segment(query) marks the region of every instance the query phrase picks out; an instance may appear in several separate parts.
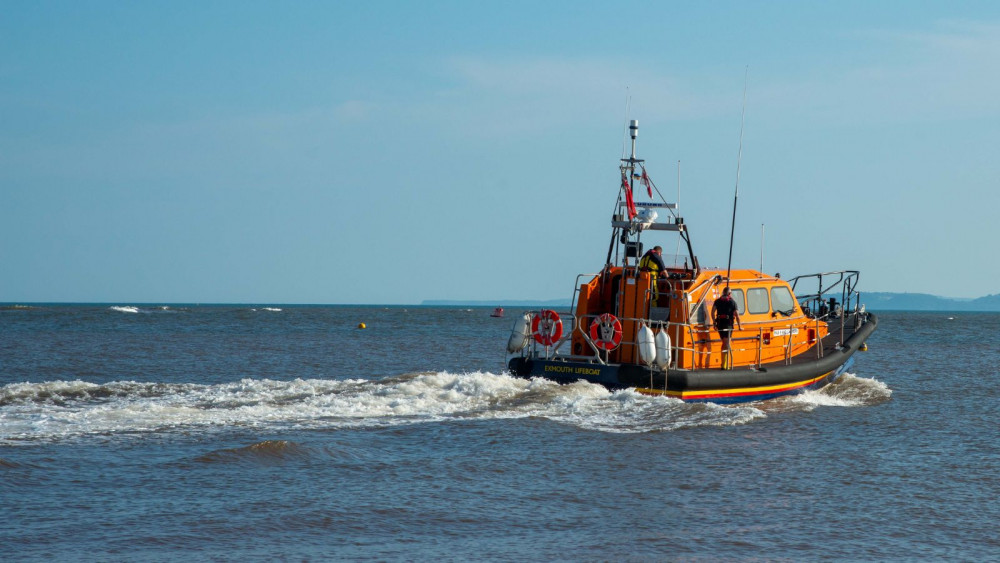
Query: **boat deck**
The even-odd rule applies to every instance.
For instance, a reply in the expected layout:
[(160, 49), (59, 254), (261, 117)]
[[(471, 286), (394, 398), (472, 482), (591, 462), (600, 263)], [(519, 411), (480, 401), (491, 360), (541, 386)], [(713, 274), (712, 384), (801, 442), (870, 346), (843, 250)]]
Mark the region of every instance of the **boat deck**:
[[(828, 319), (829, 333), (818, 344), (822, 346), (822, 358), (837, 352), (844, 347), (843, 343), (848, 341), (863, 324), (862, 322), (857, 322), (858, 329), (856, 329), (856, 313), (845, 314), (842, 318)], [(815, 345), (808, 350), (793, 357), (788, 361), (781, 361), (763, 365), (762, 367), (784, 365), (794, 365), (803, 364), (815, 361), (820, 358)], [(843, 321), (843, 331), (841, 331), (841, 321)]]

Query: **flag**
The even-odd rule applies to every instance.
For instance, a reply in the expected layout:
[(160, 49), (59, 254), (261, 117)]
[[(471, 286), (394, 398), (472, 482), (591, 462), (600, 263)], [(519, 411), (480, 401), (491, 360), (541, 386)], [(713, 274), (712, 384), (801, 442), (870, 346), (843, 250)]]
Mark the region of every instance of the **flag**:
[(652, 181), (648, 176), (644, 167), (642, 169), (641, 182), (647, 187), (647, 191), (650, 198), (652, 198)]
[(622, 176), (622, 188), (625, 192), (626, 204), (629, 220), (631, 220), (635, 217), (637, 213), (634, 201), (631, 187), (626, 176), (623, 171)]

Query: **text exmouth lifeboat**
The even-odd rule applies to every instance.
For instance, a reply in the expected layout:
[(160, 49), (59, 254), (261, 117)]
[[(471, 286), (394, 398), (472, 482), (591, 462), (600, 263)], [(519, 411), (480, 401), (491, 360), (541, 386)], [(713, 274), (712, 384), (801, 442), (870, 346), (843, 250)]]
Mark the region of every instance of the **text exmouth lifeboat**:
[[(693, 251), (689, 231), (675, 204), (665, 202), (635, 152), (638, 122), (631, 121), (632, 154), (620, 164), (621, 180), (611, 226), (612, 234), (605, 264), (597, 273), (577, 275), (570, 310), (529, 310), (516, 319), (507, 345), (510, 373), (522, 377), (542, 377), (563, 383), (585, 380), (613, 389), (634, 388), (643, 394), (664, 395), (688, 401), (727, 403), (763, 400), (822, 387), (835, 380), (852, 364), (854, 352), (865, 347), (865, 341), (877, 326), (877, 317), (865, 311), (856, 288), (860, 272), (851, 270), (802, 275), (787, 279), (750, 269), (702, 268)], [(680, 248), (683, 241), (687, 253), (670, 257), (662, 255), (662, 248)], [(635, 192), (652, 198), (655, 191), (658, 201), (635, 201)]]

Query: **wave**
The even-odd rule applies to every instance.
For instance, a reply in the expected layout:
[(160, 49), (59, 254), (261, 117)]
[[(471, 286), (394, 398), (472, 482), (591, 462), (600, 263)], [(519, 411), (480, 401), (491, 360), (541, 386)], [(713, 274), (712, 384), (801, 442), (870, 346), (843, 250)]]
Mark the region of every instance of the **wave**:
[(175, 308), (166, 305), (156, 306), (145, 308), (137, 306), (127, 305), (119, 305), (117, 306), (110, 306), (108, 309), (112, 311), (129, 314), (175, 314), (181, 311), (188, 311), (186, 307)]
[(125, 313), (129, 313), (134, 314), (139, 313), (139, 308), (134, 306), (110, 306), (109, 310)]
[(811, 411), (818, 407), (861, 407), (874, 406), (885, 403), (891, 399), (892, 391), (885, 383), (869, 378), (863, 378), (851, 373), (845, 373), (833, 383), (817, 390), (807, 391), (801, 394), (784, 397), (767, 403), (765, 407), (768, 412), (789, 411)]
[(311, 457), (314, 453), (312, 449), (303, 446), (294, 442), (279, 440), (267, 440), (244, 447), (217, 450), (197, 457), (194, 461), (201, 463), (238, 463), (247, 462), (268, 465), (280, 463), (291, 459)]
[[(0, 445), (121, 434), (173, 432), (250, 427), (273, 430), (385, 427), (452, 420), (542, 418), (586, 430), (619, 433), (660, 432), (696, 427), (742, 425), (784, 410), (810, 410), (818, 406), (864, 406), (886, 401), (892, 392), (882, 383), (848, 374), (821, 391), (767, 402), (722, 407), (711, 403), (685, 403), (674, 398), (641, 396), (632, 390), (610, 392), (602, 386), (581, 382), (563, 386), (544, 379), (525, 380), (504, 374), (476, 373), (423, 372), (376, 380), (353, 379), (347, 380), (297, 379), (289, 381), (250, 379), (215, 385), (121, 381), (97, 384), (77, 380), (12, 384), (0, 387)], [(287, 446), (259, 446), (266, 452)]]
[(10, 461), (0, 458), (0, 468), (18, 468), (22, 465), (16, 462)]

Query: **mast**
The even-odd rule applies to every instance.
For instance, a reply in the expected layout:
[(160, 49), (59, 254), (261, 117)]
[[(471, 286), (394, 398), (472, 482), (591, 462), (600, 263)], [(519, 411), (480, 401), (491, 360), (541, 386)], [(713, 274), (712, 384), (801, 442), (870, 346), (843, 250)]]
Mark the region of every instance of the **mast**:
[[(644, 159), (637, 158), (638, 120), (629, 120), (629, 133), (631, 140), (631, 148), (628, 158), (621, 158), (620, 170), (622, 179), (619, 189), (619, 195), (612, 221), (612, 235), (608, 250), (607, 265), (612, 265), (612, 258), (615, 254), (617, 245), (627, 245), (639, 242), (642, 231), (647, 230), (675, 232), (685, 241), (691, 264), (687, 267), (697, 272), (700, 268), (692, 247), (688, 231), (683, 219), (675, 211), (671, 212), (674, 220), (665, 222), (657, 221), (655, 213), (647, 213), (655, 208), (677, 210), (677, 204), (666, 202), (659, 190), (646, 174), (644, 166)], [(633, 215), (636, 207), (633, 198), (635, 181), (641, 177), (637, 173), (637, 168), (642, 168), (642, 182), (648, 182), (650, 196), (654, 190), (662, 203), (652, 202), (643, 202), (637, 205), (643, 208), (642, 219), (637, 221), (621, 212), (624, 205), (627, 215)], [(678, 192), (680, 179), (679, 160), (678, 162)]]
[(644, 162), (644, 159), (636, 159), (636, 144), (638, 133), (638, 120), (629, 120), (629, 131), (631, 139), (631, 152), (630, 157), (621, 159), (623, 164), (620, 167), (623, 174), (627, 174), (629, 185), (629, 190), (634, 189), (634, 174), (636, 164)]
[[(631, 140), (631, 152), (630, 161), (635, 162), (635, 153), (636, 143), (638, 132), (638, 120), (630, 120), (629, 125), (630, 134)], [(634, 170), (634, 163), (633, 168)]]

